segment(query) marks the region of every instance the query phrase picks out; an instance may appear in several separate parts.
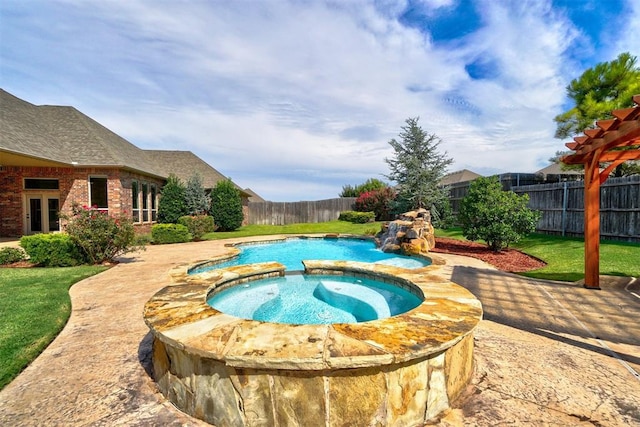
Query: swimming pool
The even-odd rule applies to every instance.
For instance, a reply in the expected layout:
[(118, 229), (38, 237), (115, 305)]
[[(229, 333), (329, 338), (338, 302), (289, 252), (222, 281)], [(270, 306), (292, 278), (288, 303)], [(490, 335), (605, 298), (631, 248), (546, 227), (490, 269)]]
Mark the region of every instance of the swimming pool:
[(408, 257), (396, 254), (383, 252), (376, 247), (373, 241), (350, 238), (302, 238), (296, 237), (274, 242), (261, 242), (237, 245), (241, 252), (238, 256), (230, 260), (214, 264), (210, 263), (192, 269), (189, 273), (194, 274), (216, 269), (239, 265), (275, 261), (281, 263), (290, 271), (303, 270), (302, 260), (343, 260), (364, 262), (389, 265), (409, 269), (421, 268), (430, 265), (431, 261), (427, 258)]
[(214, 308), (222, 312), (241, 318), (276, 323), (307, 324), (356, 323), (386, 318), (408, 311), (416, 307), (422, 302), (422, 298), (398, 286), (369, 278), (362, 277), (295, 274), (259, 280), (237, 285), (215, 293), (208, 298), (207, 303)]

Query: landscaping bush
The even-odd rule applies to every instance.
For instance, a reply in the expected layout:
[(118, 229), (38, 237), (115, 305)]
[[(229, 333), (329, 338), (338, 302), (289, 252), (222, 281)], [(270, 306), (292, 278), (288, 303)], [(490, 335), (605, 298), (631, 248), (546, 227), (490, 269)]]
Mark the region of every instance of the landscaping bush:
[(140, 249), (136, 244), (135, 231), (132, 220), (128, 215), (122, 214), (114, 216), (85, 206), (81, 207), (74, 206), (72, 217), (64, 217), (69, 221), (65, 230), (75, 244), (81, 249), (89, 263), (96, 264), (113, 261), (117, 257), (123, 254)]
[(74, 266), (86, 263), (86, 258), (80, 249), (74, 242), (68, 234), (59, 233), (53, 234), (40, 234), (28, 236), (23, 236), (20, 240), (20, 245), (25, 251), (33, 263), (48, 267), (55, 267)]
[(392, 203), (396, 196), (395, 192), (391, 187), (386, 187), (382, 189), (369, 191), (361, 194), (356, 200), (354, 206), (354, 210), (361, 212), (375, 212), (375, 219), (379, 221), (391, 220), (391, 213)]
[(240, 192), (235, 186), (231, 180), (227, 180), (219, 181), (213, 189), (211, 193), (212, 204), (211, 205), (211, 213), (214, 218), (219, 231), (232, 231), (238, 229), (242, 224), (244, 217), (242, 208), (242, 204)]
[(375, 221), (375, 212), (366, 212), (348, 211), (344, 211), (340, 213), (340, 214), (338, 219), (342, 221), (347, 221), (356, 224), (362, 224)]
[(179, 224), (154, 224), (151, 229), (152, 239), (155, 244), (159, 244), (182, 243), (192, 241), (192, 236), (186, 226)]
[(534, 231), (541, 214), (527, 207), (529, 199), (527, 193), (520, 196), (511, 191), (504, 191), (497, 177), (479, 177), (471, 183), (468, 193), (461, 202), (458, 219), (461, 225), (463, 234), (468, 240), (484, 240), (492, 250), (498, 252), (507, 247), (512, 243), (518, 242), (524, 236)]
[(358, 185), (354, 187), (350, 185), (345, 185), (339, 197), (358, 197), (362, 194), (369, 191), (377, 190), (381, 190), (389, 186), (382, 181), (378, 179), (374, 178), (369, 178), (365, 183)]
[(21, 261), (26, 260), (27, 257), (23, 249), (19, 248), (11, 247), (5, 247), (0, 250), (0, 265), (6, 265)]
[(180, 217), (189, 214), (185, 198), (186, 189), (178, 177), (172, 174), (170, 174), (165, 185), (162, 187), (160, 200), (158, 206), (158, 212), (157, 217), (159, 223), (176, 223)]
[(185, 204), (188, 215), (206, 215), (210, 209), (211, 199), (206, 193), (201, 176), (197, 173), (193, 174), (186, 183), (184, 197), (185, 195)]
[(204, 234), (215, 231), (214, 217), (207, 215), (194, 215), (192, 216), (183, 216), (179, 218), (178, 223), (187, 227), (189, 231), (192, 236), (193, 240), (200, 240)]

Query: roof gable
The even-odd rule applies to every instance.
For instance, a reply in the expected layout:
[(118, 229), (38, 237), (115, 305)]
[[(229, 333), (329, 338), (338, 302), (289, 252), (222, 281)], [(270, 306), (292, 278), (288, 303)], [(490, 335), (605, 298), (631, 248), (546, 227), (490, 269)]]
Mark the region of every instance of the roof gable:
[(478, 174), (467, 169), (464, 169), (459, 171), (453, 172), (446, 175), (442, 179), (439, 184), (444, 186), (447, 185), (451, 185), (456, 183), (472, 181), (482, 176)]
[(146, 156), (144, 151), (72, 107), (58, 106), (36, 106), (20, 99), (0, 89), (0, 149), (17, 154), (43, 159), (76, 166), (109, 166), (126, 168), (161, 177), (161, 173)]
[[(175, 175), (185, 184), (194, 174), (198, 174), (202, 179), (204, 189), (211, 189), (215, 187), (218, 182), (226, 180), (226, 177), (210, 165), (190, 151), (166, 150), (144, 150), (149, 159), (163, 172), (164, 176)], [(250, 196), (247, 192), (234, 183), (235, 187), (246, 197)]]

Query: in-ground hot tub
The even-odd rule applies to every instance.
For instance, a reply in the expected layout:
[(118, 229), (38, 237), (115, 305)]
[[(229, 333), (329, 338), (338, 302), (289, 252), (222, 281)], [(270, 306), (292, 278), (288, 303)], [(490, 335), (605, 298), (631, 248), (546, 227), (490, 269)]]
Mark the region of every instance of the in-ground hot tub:
[(207, 304), (208, 295), (217, 290), (263, 278), (284, 275), (284, 267), (277, 263), (253, 264), (212, 271), (197, 275), (173, 274), (177, 284), (164, 288), (151, 298), (145, 306), (144, 317), (154, 336), (153, 364), (156, 381), (163, 394), (182, 411), (220, 427), (228, 426), (329, 425), (387, 425), (418, 426), (440, 414), (468, 383), (473, 371), (473, 331), (482, 317), (481, 303), (467, 290), (432, 273), (434, 267), (410, 270), (390, 266), (344, 261), (305, 261), (306, 274), (342, 275), (383, 280), (424, 296), (423, 301), (414, 309), (395, 316), (366, 322), (313, 325), (278, 324), (243, 319), (220, 312)]

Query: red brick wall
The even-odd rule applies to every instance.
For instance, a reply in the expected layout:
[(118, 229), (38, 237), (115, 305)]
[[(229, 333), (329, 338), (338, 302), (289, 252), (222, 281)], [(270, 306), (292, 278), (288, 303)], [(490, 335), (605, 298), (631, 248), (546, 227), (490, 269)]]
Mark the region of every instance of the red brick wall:
[(4, 166), (0, 172), (0, 236), (20, 236), (22, 233), (22, 183), (20, 168), (16, 168), (8, 166)]
[(73, 204), (90, 205), (88, 180), (90, 176), (98, 176), (107, 177), (108, 205), (110, 214), (131, 213), (132, 206), (131, 183), (133, 179), (156, 184), (159, 192), (163, 181), (155, 178), (151, 178), (114, 168), (67, 168), (45, 167), (21, 167), (5, 166), (0, 173), (0, 236), (5, 237), (22, 236), (24, 228), (23, 195), (27, 191), (37, 192), (40, 190), (23, 190), (23, 178), (57, 178), (59, 182), (60, 207), (63, 214), (70, 214)]

